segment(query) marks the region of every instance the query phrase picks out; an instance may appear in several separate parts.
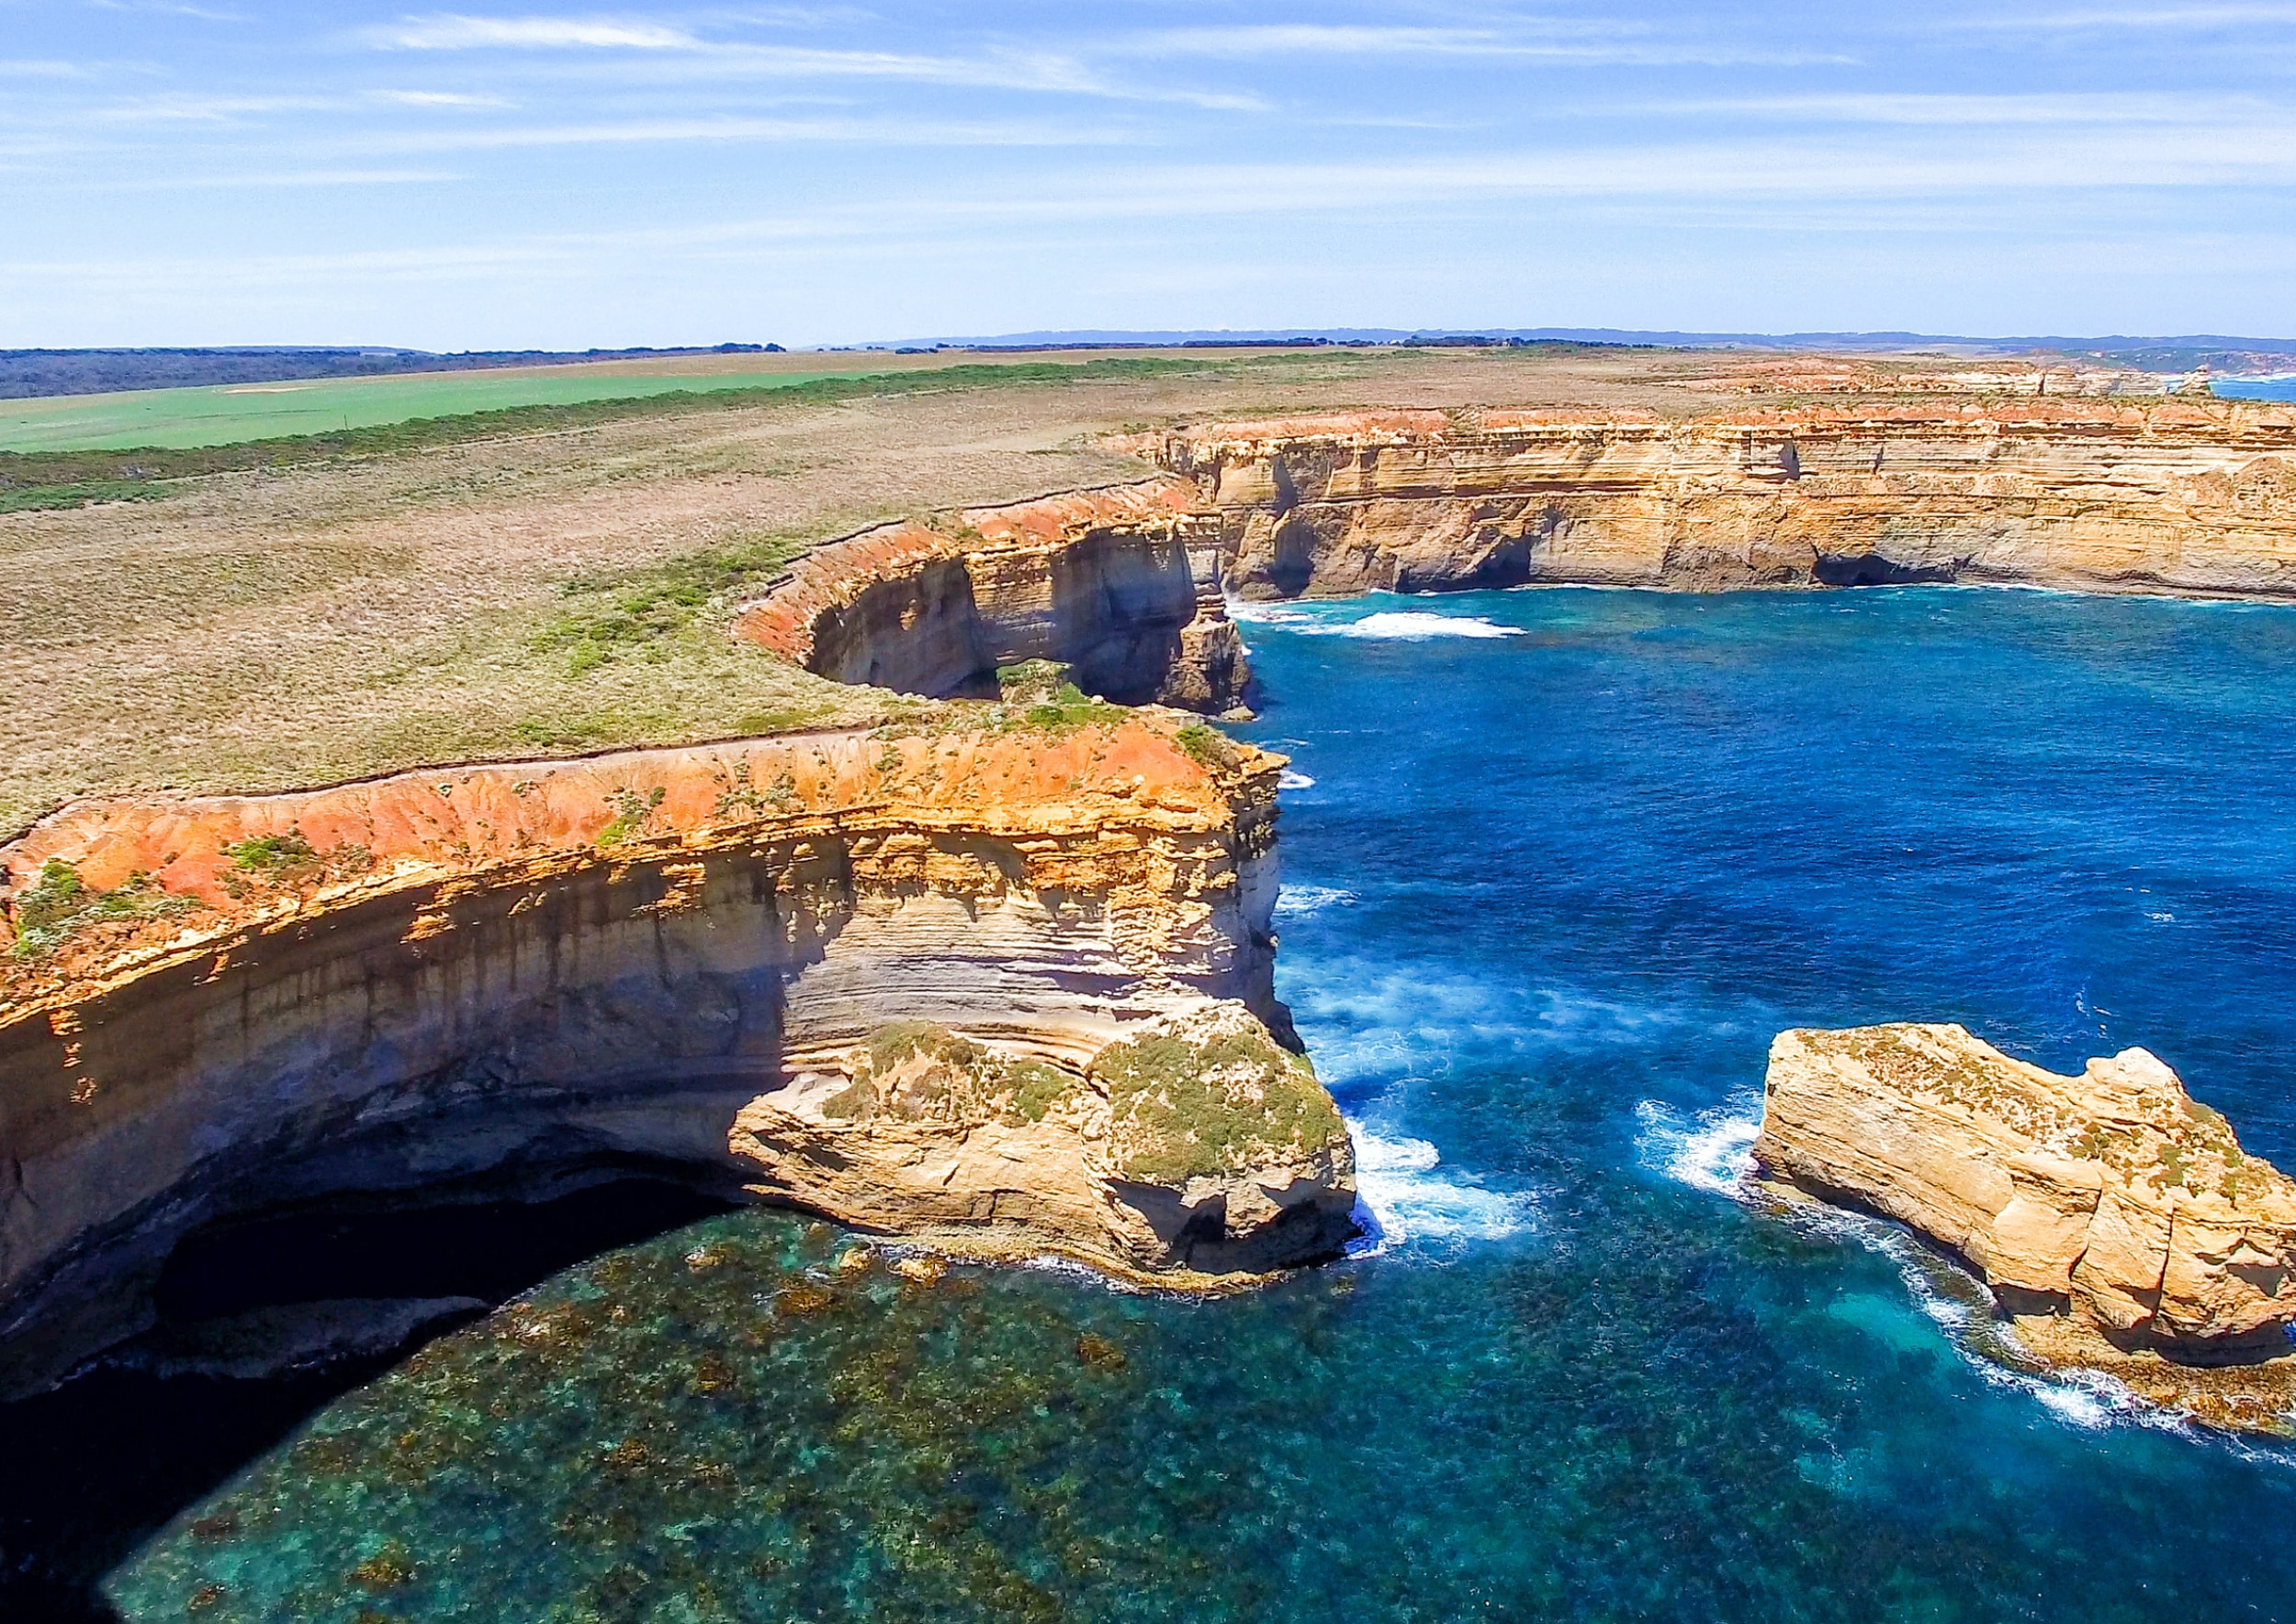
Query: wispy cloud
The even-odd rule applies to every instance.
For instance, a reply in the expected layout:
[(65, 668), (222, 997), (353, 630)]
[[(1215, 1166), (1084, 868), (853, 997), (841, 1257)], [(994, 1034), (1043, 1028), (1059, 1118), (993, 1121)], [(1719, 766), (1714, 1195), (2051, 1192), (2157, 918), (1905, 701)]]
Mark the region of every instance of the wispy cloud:
[(360, 36), (372, 47), (394, 51), (545, 50), (587, 49), (628, 51), (665, 60), (626, 69), (653, 83), (674, 80), (831, 78), (928, 84), (956, 87), (1019, 90), (1131, 101), (1173, 103), (1216, 110), (1263, 110), (1268, 103), (1255, 95), (1184, 85), (1154, 86), (1108, 75), (1073, 52), (1044, 49), (998, 49), (955, 54), (781, 45), (704, 38), (688, 29), (650, 23), (569, 17), (489, 17), (446, 15), (409, 19)]
[(366, 30), (366, 41), (386, 50), (453, 51), (485, 49), (608, 49), (648, 51), (701, 49), (702, 41), (684, 30), (647, 22), (611, 19), (539, 17), (490, 17), (451, 14), (405, 19), (400, 24)]
[(449, 172), (417, 170), (313, 169), (310, 170), (195, 176), (164, 184), (207, 188), (321, 187), (457, 182), (467, 177)]
[(1075, 147), (1137, 144), (1139, 135), (1103, 125), (941, 121), (872, 116), (837, 118), (766, 118), (732, 117), (707, 118), (663, 118), (546, 126), (429, 130), (361, 139), (343, 144), (341, 151), (413, 153), (596, 145), (644, 145), (684, 142), (830, 143), (920, 147)]
[(1268, 101), (1254, 94), (1205, 88), (1192, 84), (1161, 85), (1106, 73), (1071, 54), (1050, 51), (1004, 50), (951, 55), (732, 43), (683, 54), (664, 53), (613, 65), (616, 82), (626, 85), (725, 81), (818, 79), (932, 85), (963, 89), (1014, 90), (1113, 100), (1191, 106), (1210, 110), (1266, 110)]
[(488, 109), (507, 107), (514, 105), (501, 96), (446, 92), (404, 90), (377, 90), (368, 94), (376, 100), (400, 106), (467, 109)]
[[(1656, 207), (1676, 227), (1747, 230), (1783, 224), (1788, 231), (2015, 234), (2020, 194), (2054, 198), (2067, 220), (2094, 221), (2073, 199), (2127, 181), (2144, 186), (2213, 185), (2242, 178), (2284, 186), (2296, 181), (2296, 145), (2284, 129), (2228, 130), (2220, 141), (2159, 141), (2135, 131), (2125, 147), (2101, 152), (2047, 141), (1939, 155), (1924, 148), (1814, 155), (1798, 142), (1621, 147), (1555, 152), (1492, 152), (1467, 160), (1368, 164), (1242, 164), (1108, 168), (1028, 190), (991, 186), (906, 197), (894, 209), (880, 196), (789, 209), (766, 217), (664, 227), (527, 235), (436, 247), (197, 259), (0, 265), (0, 272), (230, 283), (233, 276), (282, 285), (335, 273), (420, 281), (457, 280), (518, 268), (575, 276), (606, 264), (644, 264), (669, 251), (685, 258), (774, 263), (917, 242), (953, 256), (1044, 240), (1099, 243), (1201, 219), (1311, 220), (1380, 209), (1394, 220), (1442, 219), (1464, 209), (1487, 221), (1494, 206), (1536, 198), (1614, 211)], [(2296, 246), (2274, 251), (2296, 264)]]
[(1111, 51), (1139, 56), (1255, 59), (1319, 56), (1387, 58), (1418, 56), (1595, 65), (1798, 65), (1849, 61), (1840, 54), (1660, 37), (1648, 26), (1541, 18), (1503, 29), (1380, 25), (1255, 24), (1157, 30), (1112, 41)]
[(2256, 101), (2216, 99), (2203, 108), (2188, 96), (2075, 93), (2015, 95), (1851, 93), (1701, 99), (1632, 104), (1619, 110), (1638, 114), (1658, 112), (1686, 116), (1715, 114), (1766, 116), (1785, 119), (1858, 124), (1964, 127), (1975, 126), (2089, 126), (2176, 124), (2221, 129), (2230, 118), (2257, 116), (2273, 110)]
[(0, 60), (0, 78), (81, 79), (91, 76), (88, 70), (75, 63), (61, 61), (20, 60)]
[(237, 23), (250, 20), (244, 14), (216, 9), (177, 0), (86, 0), (97, 9), (146, 14), (184, 16), (202, 20)]
[(251, 116), (277, 112), (330, 110), (341, 105), (336, 99), (304, 96), (221, 96), (182, 95), (134, 98), (87, 109), (82, 118), (92, 124), (134, 126), (142, 125), (222, 124), (242, 120)]
[[(1150, 32), (1120, 41), (1120, 49), (1136, 54), (1251, 57), (1276, 55), (1309, 55), (1479, 54), (1505, 47), (1504, 37), (1491, 29), (1373, 25), (1302, 24), (1293, 23), (1180, 28)], [(1577, 36), (1613, 33), (1598, 25), (1578, 25), (1569, 31)]]
[(2296, 5), (2260, 0), (2255, 3), (2215, 4), (2076, 9), (2020, 15), (2009, 9), (1930, 19), (1927, 27), (1952, 30), (1998, 32), (2133, 31), (2259, 25), (2296, 26)]

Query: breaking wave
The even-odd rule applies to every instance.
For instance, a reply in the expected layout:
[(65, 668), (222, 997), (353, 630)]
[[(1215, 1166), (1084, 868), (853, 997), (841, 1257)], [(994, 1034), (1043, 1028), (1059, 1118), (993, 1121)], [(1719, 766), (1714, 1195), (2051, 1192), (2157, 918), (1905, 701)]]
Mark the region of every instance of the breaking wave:
[(1331, 618), (1329, 614), (1289, 604), (1231, 601), (1227, 605), (1230, 617), (1240, 624), (1270, 626), (1306, 635), (1344, 637), (1378, 640), (1418, 641), (1446, 637), (1487, 639), (1525, 636), (1522, 628), (1501, 626), (1484, 617), (1448, 615), (1423, 610), (1379, 611), (1345, 620)]
[(1472, 1243), (1503, 1240), (1529, 1231), (1534, 1225), (1534, 1205), (1529, 1195), (1492, 1190), (1436, 1171), (1442, 1159), (1435, 1145), (1422, 1139), (1384, 1137), (1358, 1121), (1348, 1121), (1356, 1150), (1358, 1201), (1356, 1217), (1366, 1233), (1348, 1248), (1354, 1256), (1373, 1256), (1411, 1246), (1454, 1250)]
[(1277, 919), (1308, 917), (1332, 906), (1351, 906), (1358, 900), (1356, 894), (1341, 888), (1305, 885), (1287, 885), (1280, 889), (1274, 911)]
[(1482, 617), (1452, 616), (1424, 612), (1379, 612), (1349, 624), (1307, 627), (1320, 634), (1387, 640), (1423, 640), (1442, 637), (1475, 638), (1501, 638), (1525, 635), (1520, 628), (1500, 626)]
[[(2078, 1370), (2042, 1372), (2032, 1369), (1992, 1311), (1989, 1296), (1980, 1282), (1896, 1224), (1865, 1214), (1810, 1201), (1771, 1210), (1806, 1234), (1863, 1246), (1894, 1263), (1916, 1310), (1934, 1326), (1956, 1356), (1989, 1386), (2025, 1393), (2057, 1421), (2087, 1432), (2129, 1424), (2198, 1436), (2193, 1423), (2178, 1413), (2147, 1403), (2123, 1383), (2100, 1372)], [(1750, 1147), (1759, 1131), (1759, 1105), (1736, 1100), (1692, 1116), (1657, 1101), (1642, 1100), (1636, 1108), (1638, 1159), (1648, 1168), (1681, 1183), (1750, 1205), (1771, 1208), (1756, 1184)]]
[(1226, 600), (1225, 607), (1230, 619), (1242, 624), (1292, 624), (1311, 621), (1313, 617), (1303, 610), (1282, 603), (1249, 601), (1232, 598)]
[(1693, 1187), (1739, 1200), (1750, 1193), (1754, 1165), (1750, 1148), (1760, 1130), (1759, 1112), (1749, 1116), (1747, 1103), (1736, 1100), (1690, 1117), (1656, 1100), (1643, 1100), (1636, 1107), (1638, 1156), (1645, 1167)]

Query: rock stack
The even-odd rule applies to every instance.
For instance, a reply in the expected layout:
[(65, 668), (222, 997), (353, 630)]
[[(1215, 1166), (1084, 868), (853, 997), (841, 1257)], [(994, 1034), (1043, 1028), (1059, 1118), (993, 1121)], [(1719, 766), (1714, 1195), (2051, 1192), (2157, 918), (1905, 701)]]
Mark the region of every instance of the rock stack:
[(1756, 1160), (1769, 1179), (1820, 1199), (1863, 1207), (1902, 1222), (1958, 1254), (1981, 1274), (2024, 1343), (2046, 1362), (2109, 1370), (2142, 1392), (2226, 1423), (2283, 1429), (2295, 1362), (2286, 1327), (2296, 1319), (2296, 1182), (2242, 1149), (2228, 1122), (2189, 1097), (2175, 1072), (2143, 1048), (2091, 1061), (2080, 1077), (2064, 1077), (2006, 1055), (1957, 1025), (1906, 1024), (1780, 1033), (1771, 1050)]

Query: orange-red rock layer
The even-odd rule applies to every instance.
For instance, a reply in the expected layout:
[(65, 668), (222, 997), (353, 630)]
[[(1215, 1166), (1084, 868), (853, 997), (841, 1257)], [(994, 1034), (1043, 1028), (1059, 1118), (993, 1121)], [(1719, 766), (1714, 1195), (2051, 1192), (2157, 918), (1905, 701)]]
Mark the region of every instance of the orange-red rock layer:
[(1017, 504), (968, 510), (945, 521), (883, 525), (816, 550), (736, 616), (735, 634), (836, 680), (937, 695), (988, 690), (996, 667), (1041, 658), (1070, 664), (1081, 687), (1128, 704), (1149, 700), (1217, 713), (1240, 702), (1249, 680), (1241, 645), (1226, 618), (1216, 571), (1217, 526), (1190, 481), (1167, 476), (1131, 485), (1064, 493)]
[[(1092, 1057), (1135, 1031), (1205, 1012), (1289, 1032), (1272, 988), (1275, 781), (1281, 760), (1243, 748), (1179, 747), (1171, 712), (1050, 732), (987, 724), (990, 712), (956, 707), (917, 726), (409, 774), (286, 795), (118, 798), (73, 804), (0, 852), (19, 944), (0, 978), (0, 1391), (34, 1387), (145, 1325), (155, 1271), (184, 1235), (252, 1210), (633, 1159), (992, 1252), (1058, 1250), (1109, 1269), (1190, 1285), (1325, 1256), (1348, 1234), (1353, 1179), (1345, 1144), (1276, 1145), (1165, 1186), (1129, 1175), (1109, 1135), (1146, 1131), (1093, 1092)], [(1072, 1104), (1047, 1117), (850, 1125), (825, 1115), (816, 1084), (875, 1030), (921, 1021), (1070, 1077)], [(27, 912), (62, 874), (80, 888), (34, 926)]]

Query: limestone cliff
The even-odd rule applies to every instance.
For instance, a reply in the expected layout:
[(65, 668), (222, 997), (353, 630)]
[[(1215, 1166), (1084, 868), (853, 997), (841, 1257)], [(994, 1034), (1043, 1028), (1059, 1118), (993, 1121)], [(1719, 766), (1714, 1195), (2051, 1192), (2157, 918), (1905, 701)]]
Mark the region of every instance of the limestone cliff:
[(1780, 1033), (1771, 1051), (1756, 1160), (1766, 1175), (1828, 1200), (1845, 1200), (1901, 1221), (1965, 1257), (1991, 1287), (2028, 1347), (2049, 1361), (2105, 1368), (2143, 1391), (2233, 1424), (2285, 1427), (2296, 1386), (2287, 1327), (2296, 1317), (2296, 1182), (2242, 1149), (2224, 1118), (2191, 1100), (2172, 1070), (2142, 1048), (2090, 1062), (2082, 1077), (2063, 1077), (2005, 1055), (1956, 1025), (1901, 1025)]
[[(16, 949), (0, 972), (0, 1391), (34, 1387), (145, 1324), (149, 1283), (181, 1236), (236, 1213), (605, 1158), (641, 1158), (959, 1249), (1063, 1252), (1110, 1269), (1190, 1286), (1330, 1255), (1351, 1232), (1352, 1171), (1345, 1134), (1311, 1073), (1254, 1071), (1289, 1026), (1272, 992), (1276, 758), (1227, 743), (1168, 713), (1098, 710), (1045, 729), (994, 706), (951, 705), (911, 726), (402, 775), (290, 795), (81, 802), (1, 851)], [(882, 1058), (888, 1033), (927, 1029), (937, 1054), (970, 1057), (926, 1084)], [(1162, 1105), (1128, 1096), (1115, 1068), (1145, 1041), (1172, 1043)], [(884, 1109), (823, 1109), (865, 1080)]]
[(1805, 408), (1756, 410), (1677, 421), (1627, 411), (1389, 412), (1208, 424), (1121, 442), (1193, 480), (1220, 516), (1222, 574), (1231, 591), (1251, 598), (1441, 590), (1551, 581), (1717, 588), (1952, 581), (2206, 594), (2296, 596), (2296, 406), (2179, 398), (1881, 398)]
[(1217, 568), (1218, 526), (1187, 481), (1166, 477), (1133, 485), (1067, 493), (1007, 506), (967, 510), (945, 521), (884, 525), (816, 549), (737, 616), (735, 632), (827, 677), (930, 695), (993, 692), (996, 668), (1035, 659), (1065, 663), (1083, 690), (1121, 704), (1155, 702), (1217, 714), (1242, 703), (1250, 678), (1243, 647), (1225, 613)]

